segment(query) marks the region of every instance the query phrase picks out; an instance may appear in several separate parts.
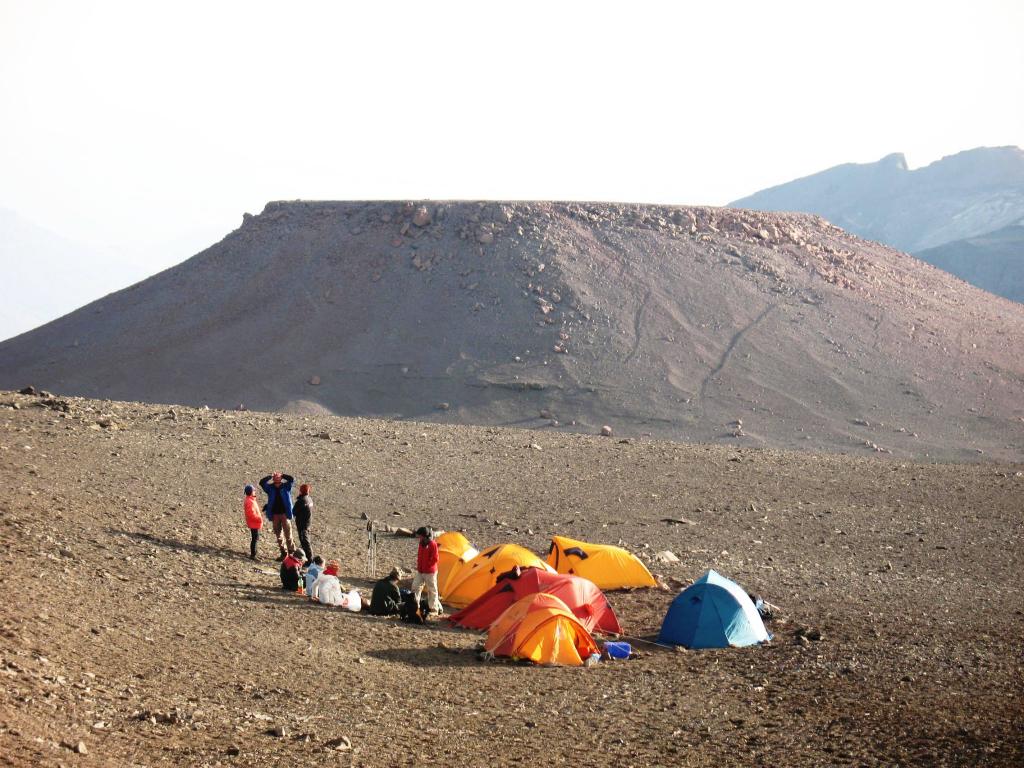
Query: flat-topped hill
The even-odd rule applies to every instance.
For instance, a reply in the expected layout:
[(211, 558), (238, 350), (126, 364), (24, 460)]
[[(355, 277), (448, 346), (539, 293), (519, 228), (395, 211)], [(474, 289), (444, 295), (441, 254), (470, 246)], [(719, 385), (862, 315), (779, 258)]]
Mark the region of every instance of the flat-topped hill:
[(607, 423), (619, 435), (651, 435), (680, 440), (960, 459), (1021, 457), (1024, 445), (1024, 307), (993, 297), (898, 251), (856, 238), (812, 215), (625, 204), (424, 202), (298, 202), (272, 203), (221, 241), (186, 262), (0, 345), (0, 387), (32, 385), (67, 394), (161, 402), (478, 424), (505, 424), (594, 432)]

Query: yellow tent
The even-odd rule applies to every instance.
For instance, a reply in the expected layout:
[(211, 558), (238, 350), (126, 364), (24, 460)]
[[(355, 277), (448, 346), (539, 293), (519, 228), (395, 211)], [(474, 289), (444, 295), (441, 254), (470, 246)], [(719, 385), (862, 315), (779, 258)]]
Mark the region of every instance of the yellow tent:
[(439, 593), (444, 595), (450, 581), (457, 576), (464, 564), (476, 557), (479, 553), (462, 533), (452, 531), (441, 534), (436, 541), (439, 549), (438, 576), (437, 580)]
[(511, 570), (516, 566), (525, 567), (537, 567), (552, 570), (542, 559), (532, 552), (519, 545), (511, 543), (489, 547), (464, 564), (450, 578), (444, 589), (439, 588), (443, 602), (454, 607), (465, 607), (496, 584), (497, 578), (502, 574)]
[(638, 587), (654, 587), (658, 584), (641, 561), (623, 548), (609, 545), (592, 544), (555, 535), (552, 541), (547, 561), (557, 572), (572, 574), (588, 579), (604, 590)]
[(600, 653), (591, 635), (558, 597), (545, 593), (534, 593), (525, 596), (505, 610), (489, 629), (484, 649), (497, 656), (506, 656), (516, 659), (527, 659), (536, 663), (580, 666), (591, 654)]

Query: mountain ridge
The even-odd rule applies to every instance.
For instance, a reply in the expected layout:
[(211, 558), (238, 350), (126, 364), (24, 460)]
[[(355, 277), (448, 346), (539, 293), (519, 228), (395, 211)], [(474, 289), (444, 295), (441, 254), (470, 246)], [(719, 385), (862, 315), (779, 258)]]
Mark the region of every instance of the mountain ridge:
[[(981, 235), (1024, 219), (1024, 149), (1008, 146), (995, 148), (977, 148), (950, 155), (918, 169), (909, 170), (904, 155), (892, 153), (874, 163), (846, 163), (766, 189), (728, 203), (728, 207), (770, 211), (790, 210), (814, 213), (862, 237), (879, 241), (912, 253), (955, 240)], [(948, 196), (962, 192), (970, 193), (966, 201)], [(920, 198), (928, 193), (934, 196), (926, 205)], [(952, 223), (943, 218), (956, 217)], [(928, 231), (919, 231), (926, 223)]]

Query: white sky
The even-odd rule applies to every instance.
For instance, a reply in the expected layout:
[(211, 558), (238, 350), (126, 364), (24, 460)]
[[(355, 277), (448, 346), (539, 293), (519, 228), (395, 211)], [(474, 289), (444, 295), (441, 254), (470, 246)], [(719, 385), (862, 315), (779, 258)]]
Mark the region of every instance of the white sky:
[(256, 212), (273, 199), (460, 198), (589, 199), (718, 204), (844, 161), (868, 162), (902, 150), (913, 168), (969, 147), (1024, 143), (1024, 2), (713, 2), (300, 2), (0, 2), (0, 206), (94, 250), (114, 252), (128, 266), (115, 288), (185, 259), (239, 225), (243, 211)]

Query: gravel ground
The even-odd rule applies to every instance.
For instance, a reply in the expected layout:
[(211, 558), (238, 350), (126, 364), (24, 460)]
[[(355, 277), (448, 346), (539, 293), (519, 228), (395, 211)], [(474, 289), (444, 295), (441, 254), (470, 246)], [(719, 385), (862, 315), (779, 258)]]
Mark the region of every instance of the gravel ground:
[[(525, 765), (1020, 765), (1023, 759), (1022, 464), (919, 464), (896, 460), (632, 440), (497, 428), (218, 411), (0, 393), (0, 466), (9, 486), (0, 504), (5, 595), (0, 615), (0, 763), (12, 765)], [(279, 590), (271, 540), (262, 541), (260, 561), (249, 562), (240, 487), (280, 468), (314, 487), (313, 547), (341, 560), (344, 583), (367, 589), (365, 515), (393, 526), (463, 529), (477, 546), (512, 540), (544, 553), (551, 533), (626, 546), (646, 559), (670, 588), (608, 593), (641, 658), (573, 670), (477, 660), (481, 635), (437, 624), (421, 627), (318, 607)], [(676, 590), (712, 567), (783, 608), (768, 647), (695, 653), (649, 645)], [(414, 563), (415, 541), (390, 535), (381, 541), (378, 571)], [(650, 557), (667, 548), (680, 557), (679, 564), (658, 565)]]

